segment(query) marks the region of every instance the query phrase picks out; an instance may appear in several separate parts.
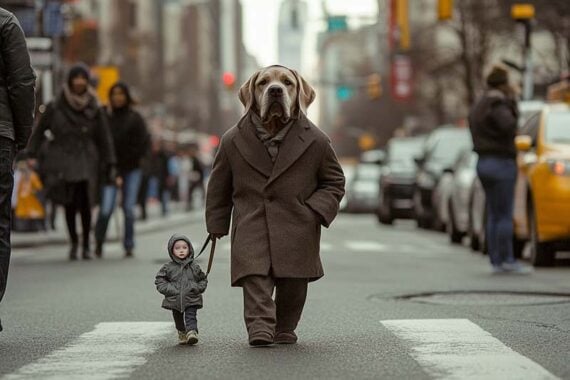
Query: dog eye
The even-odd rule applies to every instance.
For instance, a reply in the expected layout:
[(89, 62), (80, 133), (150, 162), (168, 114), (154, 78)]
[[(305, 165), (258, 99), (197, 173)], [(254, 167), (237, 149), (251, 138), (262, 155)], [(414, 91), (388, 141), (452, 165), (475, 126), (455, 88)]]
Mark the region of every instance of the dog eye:
[(267, 82), (266, 80), (261, 80), (258, 84), (258, 85), (263, 86), (268, 83)]
[(290, 80), (286, 79), (284, 82), (285, 85), (289, 86), (293, 84)]

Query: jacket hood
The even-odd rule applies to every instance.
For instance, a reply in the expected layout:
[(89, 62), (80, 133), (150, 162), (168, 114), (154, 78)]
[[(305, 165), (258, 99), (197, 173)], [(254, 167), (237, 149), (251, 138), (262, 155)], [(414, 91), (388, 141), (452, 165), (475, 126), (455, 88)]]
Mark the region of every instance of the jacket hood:
[[(184, 235), (180, 234), (175, 234), (168, 240), (168, 252), (171, 259), (175, 262), (181, 264), (185, 264), (194, 260), (194, 249), (189, 238)], [(183, 240), (188, 244), (189, 248), (189, 255), (183, 260), (177, 257), (173, 253), (173, 248), (175, 243), (180, 240)]]

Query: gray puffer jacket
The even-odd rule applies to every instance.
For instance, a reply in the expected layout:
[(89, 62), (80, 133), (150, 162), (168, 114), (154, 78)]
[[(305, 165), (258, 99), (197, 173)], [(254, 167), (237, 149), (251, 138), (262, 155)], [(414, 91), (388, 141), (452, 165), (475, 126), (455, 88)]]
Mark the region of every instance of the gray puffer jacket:
[[(168, 252), (172, 261), (164, 265), (156, 275), (155, 284), (159, 293), (163, 294), (165, 298), (162, 304), (163, 309), (176, 310), (183, 313), (187, 307), (193, 306), (201, 309), (203, 305), (202, 293), (206, 290), (207, 284), (207, 279), (205, 274), (198, 265), (194, 261), (194, 250), (190, 241), (185, 235), (174, 234), (170, 239), (168, 243)], [(173, 249), (175, 242), (181, 240), (188, 243), (190, 249), (190, 253), (183, 261), (173, 254)]]
[(0, 7), (0, 136), (15, 141), (17, 149), (23, 149), (26, 145), (32, 129), (35, 106), (35, 74), (30, 63), (30, 57), (26, 45), (24, 34), (15, 16), (4, 9)]

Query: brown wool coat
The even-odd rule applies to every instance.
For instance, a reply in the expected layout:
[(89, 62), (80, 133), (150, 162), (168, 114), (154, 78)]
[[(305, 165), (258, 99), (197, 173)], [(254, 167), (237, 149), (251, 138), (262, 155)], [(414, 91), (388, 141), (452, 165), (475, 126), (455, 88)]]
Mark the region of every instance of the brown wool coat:
[(239, 286), (239, 280), (249, 275), (267, 275), (271, 272), (275, 278), (307, 278), (313, 281), (324, 275), (319, 253), (320, 248), (321, 225), (328, 227), (336, 216), (344, 193), (345, 177), (328, 137), (303, 115), (296, 121), (280, 146), (278, 157), (273, 164), (265, 147), (255, 135), (255, 128), (247, 114), (222, 137), (220, 147), (215, 159), (207, 190), (206, 211), (206, 222), (209, 233), (228, 234), (231, 220), (231, 281), (233, 286)]

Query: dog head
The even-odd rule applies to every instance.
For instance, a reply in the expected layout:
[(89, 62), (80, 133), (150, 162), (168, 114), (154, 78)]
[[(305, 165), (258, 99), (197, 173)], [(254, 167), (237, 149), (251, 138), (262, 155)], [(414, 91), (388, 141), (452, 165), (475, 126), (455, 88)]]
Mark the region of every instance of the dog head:
[(301, 112), (305, 114), (309, 105), (314, 101), (315, 95), (314, 89), (294, 70), (278, 65), (274, 65), (262, 69), (253, 74), (242, 86), (239, 91), (239, 98), (245, 108), (245, 113), (252, 111), (257, 113), (260, 117), (263, 123), (269, 123), (272, 119), (276, 118), (283, 123), (287, 123), (292, 118), (298, 118)]

